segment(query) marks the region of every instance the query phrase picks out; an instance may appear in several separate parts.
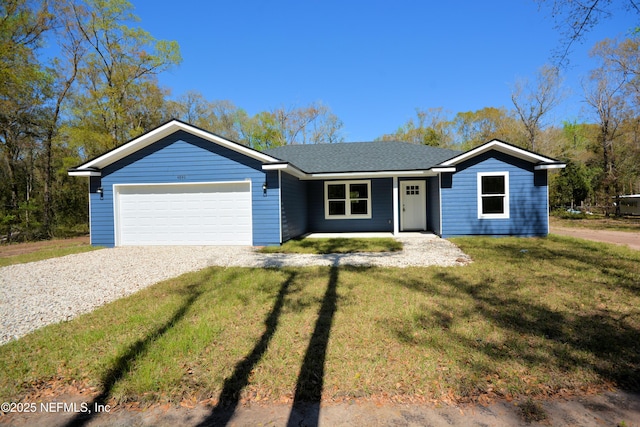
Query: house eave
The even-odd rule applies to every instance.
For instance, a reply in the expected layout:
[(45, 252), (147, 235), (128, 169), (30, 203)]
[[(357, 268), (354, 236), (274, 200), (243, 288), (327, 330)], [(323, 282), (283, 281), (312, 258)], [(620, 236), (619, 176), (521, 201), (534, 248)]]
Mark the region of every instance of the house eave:
[(283, 171), (287, 173), (300, 179), (305, 179), (307, 176), (307, 174), (291, 164), (287, 162), (273, 162), (262, 165), (262, 170), (267, 171)]
[(435, 167), (430, 170), (436, 173), (453, 173), (457, 171), (457, 168), (455, 167)]
[(415, 170), (393, 170), (371, 171), (356, 171), (334, 172), (315, 172), (309, 173), (301, 170), (287, 162), (272, 162), (262, 166), (262, 170), (269, 171), (277, 170), (288, 173), (302, 180), (316, 180), (339, 179), (344, 179), (381, 178), (406, 177), (426, 177), (435, 176), (439, 173), (444, 172), (455, 172), (456, 167), (442, 168), (438, 168)]
[(558, 169), (562, 169), (566, 167), (566, 164), (562, 163), (548, 163), (544, 164), (541, 164), (534, 167), (535, 170), (545, 170)]
[(472, 158), (489, 151), (493, 150), (498, 151), (529, 162), (537, 164), (559, 164), (559, 162), (555, 159), (544, 156), (538, 154), (507, 143), (496, 139), (488, 142), (441, 163), (440, 166), (454, 166), (464, 161)]
[(93, 170), (81, 170), (71, 169), (69, 170), (68, 171), (68, 175), (71, 176), (89, 176), (87, 177), (96, 176), (101, 176), (101, 171)]
[(310, 180), (345, 179), (358, 178), (382, 178), (405, 177), (425, 177), (434, 176), (438, 175), (430, 170), (406, 170), (404, 171), (401, 170), (397, 171), (368, 171), (344, 172), (308, 173), (306, 179)]

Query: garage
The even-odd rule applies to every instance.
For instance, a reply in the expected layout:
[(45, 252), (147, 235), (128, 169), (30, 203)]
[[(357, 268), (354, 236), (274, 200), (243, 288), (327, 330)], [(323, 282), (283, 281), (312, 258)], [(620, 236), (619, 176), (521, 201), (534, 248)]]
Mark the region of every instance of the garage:
[(115, 231), (115, 242), (117, 246), (134, 245), (252, 245), (252, 224), (251, 185), (250, 181), (233, 182), (182, 183), (162, 184), (124, 184), (114, 185)]

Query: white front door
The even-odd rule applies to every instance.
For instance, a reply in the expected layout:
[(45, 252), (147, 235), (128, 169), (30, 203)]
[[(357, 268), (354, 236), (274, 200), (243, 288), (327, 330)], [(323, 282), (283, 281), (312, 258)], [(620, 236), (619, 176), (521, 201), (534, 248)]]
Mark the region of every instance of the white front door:
[(425, 181), (402, 181), (400, 191), (401, 226), (401, 231), (416, 230), (426, 230), (426, 210)]

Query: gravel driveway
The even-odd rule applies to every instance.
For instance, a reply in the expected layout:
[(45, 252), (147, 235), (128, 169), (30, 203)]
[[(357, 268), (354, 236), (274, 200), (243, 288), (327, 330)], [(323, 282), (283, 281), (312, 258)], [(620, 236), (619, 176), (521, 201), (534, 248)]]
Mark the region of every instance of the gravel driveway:
[(560, 227), (551, 225), (550, 233), (563, 235), (571, 237), (621, 245), (625, 245), (631, 248), (631, 249), (640, 250), (640, 233), (636, 232), (625, 231), (597, 230), (575, 227)]
[(133, 293), (155, 283), (189, 272), (212, 266), (271, 267), (321, 265), (368, 265), (402, 267), (413, 266), (449, 266), (464, 265), (470, 262), (470, 258), (449, 241), (427, 234), (411, 234), (400, 238), (404, 245), (404, 250), (397, 253), (364, 253), (340, 255), (310, 255), (258, 254), (250, 247), (187, 246), (183, 247), (121, 247), (94, 251), (24, 264), (11, 265), (0, 269), (0, 345), (48, 324), (68, 320), (78, 315), (92, 310), (106, 303)]

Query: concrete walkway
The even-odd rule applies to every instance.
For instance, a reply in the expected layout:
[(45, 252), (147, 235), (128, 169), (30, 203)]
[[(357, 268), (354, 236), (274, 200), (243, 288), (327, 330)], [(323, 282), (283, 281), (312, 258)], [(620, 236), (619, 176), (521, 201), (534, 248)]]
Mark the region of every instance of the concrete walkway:
[(226, 261), (225, 266), (274, 267), (301, 267), (314, 265), (333, 266), (342, 266), (346, 265), (355, 266), (407, 267), (442, 266), (463, 266), (472, 262), (471, 258), (451, 242), (430, 233), (404, 233), (394, 236), (390, 233), (315, 233), (306, 237), (309, 238), (342, 237), (346, 238), (361, 237), (388, 237), (395, 238), (403, 244), (403, 250), (396, 252), (364, 253), (332, 254), (317, 255), (313, 254), (263, 254), (254, 252), (248, 257), (238, 257), (225, 261), (223, 257), (216, 260), (217, 266)]

